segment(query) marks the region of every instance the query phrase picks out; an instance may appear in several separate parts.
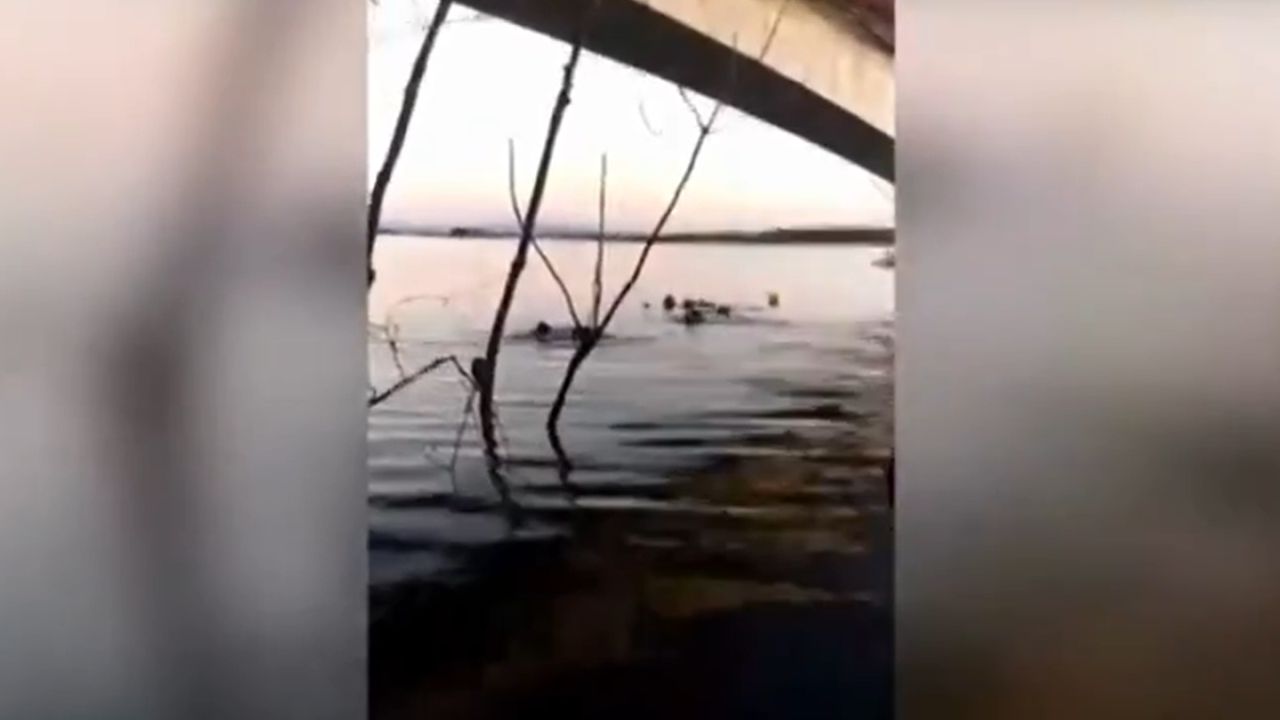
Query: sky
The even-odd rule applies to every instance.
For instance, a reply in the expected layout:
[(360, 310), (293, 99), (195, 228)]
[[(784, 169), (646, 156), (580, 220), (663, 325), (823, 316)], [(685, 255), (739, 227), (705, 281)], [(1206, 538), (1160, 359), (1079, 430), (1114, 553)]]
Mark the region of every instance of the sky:
[[(384, 225), (513, 225), (508, 196), (507, 139), (515, 141), (518, 197), (526, 202), (569, 47), (562, 42), (455, 6), (430, 58), (411, 129), (384, 207)], [(698, 129), (673, 83), (584, 51), (575, 77), (573, 96), (559, 137), (540, 222), (541, 226), (583, 229), (596, 227), (601, 154), (608, 154), (606, 221), (612, 231), (641, 232), (651, 229), (684, 169)], [(668, 231), (755, 230), (783, 226), (880, 226), (893, 224), (892, 188), (855, 165), (804, 140), (741, 113), (726, 109), (703, 151), (689, 185), (668, 226)], [(399, 106), (404, 83), (433, 8), (431, 0), (384, 0), (370, 10), (369, 95), (370, 179), (382, 161)], [(694, 95), (705, 115), (713, 103)]]

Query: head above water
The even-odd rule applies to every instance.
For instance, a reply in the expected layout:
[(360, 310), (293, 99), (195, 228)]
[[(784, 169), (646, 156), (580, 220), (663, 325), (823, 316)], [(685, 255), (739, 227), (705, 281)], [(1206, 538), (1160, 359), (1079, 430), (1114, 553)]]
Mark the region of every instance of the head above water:
[(534, 333), (535, 337), (543, 338), (549, 335), (552, 329), (550, 325), (544, 321), (539, 321), (534, 329)]
[(769, 308), (777, 308), (780, 303), (779, 293), (770, 291), (767, 295), (767, 300)]
[(671, 294), (667, 294), (663, 299), (662, 304), (663, 309), (669, 311), (674, 310), (677, 304), (675, 297)]

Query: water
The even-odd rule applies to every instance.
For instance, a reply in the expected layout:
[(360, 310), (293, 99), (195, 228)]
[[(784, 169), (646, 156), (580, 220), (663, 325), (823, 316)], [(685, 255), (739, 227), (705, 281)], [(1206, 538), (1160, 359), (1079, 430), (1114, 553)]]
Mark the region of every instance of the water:
[[(582, 369), (562, 421), (562, 434), (575, 469), (567, 479), (559, 473), (542, 426), (570, 350), (513, 339), (503, 346), (497, 396), (507, 478), (518, 513), (503, 508), (482, 459), (474, 422), (461, 426), (469, 392), (456, 371), (444, 365), (370, 412), (371, 708), (378, 717), (523, 716), (535, 708), (564, 715), (681, 715), (692, 703), (732, 717), (741, 703), (776, 709), (779, 717), (882, 716), (890, 707), (889, 531), (882, 467), (891, 445), (893, 274), (871, 264), (881, 251), (850, 246), (659, 245), (612, 327), (615, 342), (602, 344)], [(514, 241), (386, 236), (380, 242), (369, 320), (396, 325), (402, 365), (409, 371), (438, 355), (479, 356), (514, 246)], [(507, 327), (517, 333), (539, 321), (568, 323), (563, 297), (533, 253)], [(667, 321), (659, 308), (665, 293), (706, 297), (752, 311), (761, 322), (687, 327)], [(548, 240), (542, 245), (568, 284), (581, 314), (589, 315), (595, 243)], [(606, 247), (605, 297), (610, 299), (630, 270), (640, 246), (620, 243)], [(371, 382), (382, 389), (400, 377), (391, 352), (376, 338), (370, 345)], [(722, 678), (690, 685), (685, 679), (693, 661), (724, 669)], [(646, 703), (618, 700), (656, 686)], [(778, 655), (778, 644), (806, 647), (799, 656)], [(782, 299), (776, 311), (763, 308), (769, 291)]]

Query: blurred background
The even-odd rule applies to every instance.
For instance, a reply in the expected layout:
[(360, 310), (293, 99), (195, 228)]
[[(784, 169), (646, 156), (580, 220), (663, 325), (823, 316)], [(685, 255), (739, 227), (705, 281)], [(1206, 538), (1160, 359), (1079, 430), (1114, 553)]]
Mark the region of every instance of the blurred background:
[(898, 368), (897, 645), (900, 712), (909, 717), (1052, 718), (1275, 717), (1280, 695), (1268, 676), (1280, 663), (1280, 524), (1280, 323), (1280, 255), (1275, 198), (1280, 154), (1280, 55), (1273, 40), (1280, 10), (1264, 3), (934, 2), (900, 6)]
[[(929, 2), (899, 8), (898, 329), (897, 679), (901, 713), (919, 717), (1276, 717), (1277, 603), (1277, 268), (1277, 11), (1263, 2)], [(0, 717), (357, 717), (364, 712), (366, 309), (361, 237), (367, 184), (366, 7), (326, 2), (11, 4), (0, 10), (3, 190), (0, 194), (0, 411)]]
[(0, 11), (1, 95), (0, 326), (4, 338), (0, 382), (0, 717), (265, 718), (351, 718), (364, 712), (364, 281), (360, 238), (365, 201), (365, 15), (360, 3), (322, 2), (10, 4)]

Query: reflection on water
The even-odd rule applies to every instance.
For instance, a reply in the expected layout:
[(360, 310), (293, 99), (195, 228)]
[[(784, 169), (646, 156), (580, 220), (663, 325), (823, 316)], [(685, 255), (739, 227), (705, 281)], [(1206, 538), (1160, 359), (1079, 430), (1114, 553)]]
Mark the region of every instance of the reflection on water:
[[(520, 512), (516, 518), (499, 510), (473, 429), (460, 427), (468, 391), (455, 373), (434, 372), (371, 413), (369, 424), (370, 490), (371, 708), (377, 717), (528, 717), (544, 711), (572, 717), (887, 717), (891, 712), (890, 544), (882, 467), (892, 439), (892, 273), (871, 264), (881, 254), (874, 249), (822, 246), (673, 245), (656, 247), (646, 272), (612, 329), (620, 341), (602, 345), (585, 365), (563, 419), (562, 435), (576, 466), (567, 483), (559, 476), (543, 430), (546, 411), (570, 350), (513, 340), (501, 352), (498, 398), (507, 474)], [(369, 319), (381, 323), (390, 311), (401, 331), (405, 364), (410, 368), (441, 354), (478, 355), (514, 247), (510, 241), (386, 237), (380, 243)], [(658, 304), (666, 292), (746, 306), (764, 304), (768, 291), (781, 297), (770, 324), (680, 325), (666, 321)], [(532, 255), (509, 326), (523, 331), (539, 320), (568, 322), (558, 290)], [(544, 244), (582, 307), (588, 307), (594, 243), (549, 241)], [(622, 283), (639, 246), (615, 243), (607, 247), (606, 297)], [(371, 381), (383, 388), (398, 376), (386, 346), (370, 343)]]

